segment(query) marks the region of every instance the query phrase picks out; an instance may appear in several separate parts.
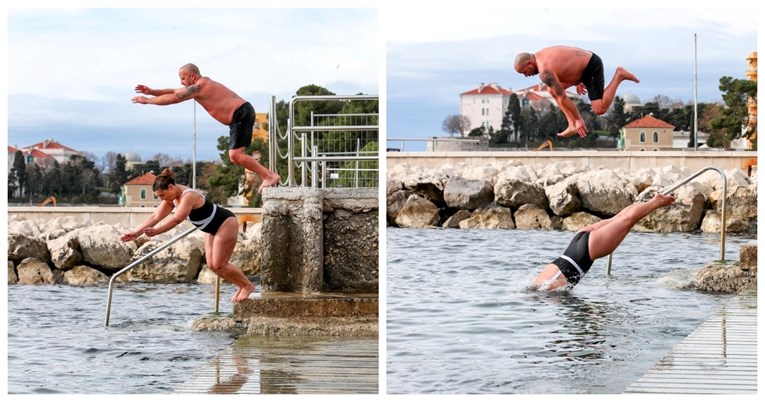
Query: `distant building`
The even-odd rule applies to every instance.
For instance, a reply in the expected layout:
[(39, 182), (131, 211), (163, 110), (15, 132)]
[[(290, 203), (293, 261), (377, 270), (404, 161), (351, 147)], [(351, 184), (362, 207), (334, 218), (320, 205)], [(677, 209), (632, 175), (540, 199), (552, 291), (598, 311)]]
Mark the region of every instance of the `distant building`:
[[(690, 131), (673, 131), (673, 149), (677, 149), (694, 148), (692, 143), (690, 143)], [(697, 141), (697, 146), (704, 146), (709, 136), (709, 133), (699, 131)]]
[(45, 169), (53, 166), (54, 158), (47, 154), (35, 149), (27, 150), (23, 150), (12, 146), (8, 146), (8, 172), (10, 172), (13, 166), (15, 159), (15, 155), (17, 151), (21, 151), (25, 159), (25, 163), (27, 166), (35, 164)]
[[(555, 100), (548, 90), (548, 86), (543, 83), (540, 83), (533, 86), (522, 89), (515, 92), (519, 98), (522, 107), (531, 107), (537, 110), (549, 110), (550, 107), (559, 107)], [(568, 98), (572, 99), (572, 100), (581, 98), (578, 94), (567, 90), (565, 92)]]
[(648, 115), (633, 121), (623, 126), (620, 132), (620, 139), (617, 148), (627, 151), (653, 151), (673, 149), (673, 132), (675, 126), (649, 115)]
[(161, 200), (152, 192), (152, 187), (156, 177), (153, 173), (150, 172), (130, 180), (122, 186), (122, 192), (118, 203), (122, 206), (131, 207), (154, 207), (158, 206)]
[(628, 92), (628, 93), (620, 97), (624, 100), (624, 112), (628, 114), (636, 107), (641, 107), (643, 105), (638, 96)]
[(144, 164), (141, 157), (137, 153), (132, 151), (129, 151), (121, 155), (126, 159), (126, 170), (131, 170), (133, 167), (142, 165)]
[[(48, 139), (38, 143), (20, 149), (24, 152), (30, 152), (34, 157), (36, 164), (38, 159), (47, 159), (41, 156), (39, 157), (36, 155), (44, 154), (52, 158), (60, 164), (64, 164), (68, 162), (72, 156), (76, 155), (78, 156), (82, 156), (81, 152), (61, 144), (53, 139)], [(39, 151), (37, 153), (33, 151)]]
[(460, 94), (460, 114), (467, 117), (471, 123), (470, 130), (481, 127), (484, 127), (487, 131), (491, 126), (495, 131), (500, 129), (503, 116), (508, 107), (510, 97), (512, 90), (503, 88), (496, 83), (492, 83), (488, 85), (481, 83), (479, 87)]

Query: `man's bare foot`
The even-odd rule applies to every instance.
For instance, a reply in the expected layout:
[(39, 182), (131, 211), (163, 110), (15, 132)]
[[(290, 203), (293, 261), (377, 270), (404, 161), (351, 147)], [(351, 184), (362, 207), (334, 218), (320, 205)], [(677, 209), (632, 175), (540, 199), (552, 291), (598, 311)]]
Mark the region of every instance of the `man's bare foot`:
[(237, 297), (239, 296), (242, 291), (242, 288), (240, 287), (238, 287), (237, 291), (233, 297), (231, 299), (232, 302), (236, 301)]
[(280, 179), (279, 175), (275, 173), (271, 173), (268, 177), (264, 178), (262, 183), (258, 190), (259, 193), (262, 193), (263, 189), (279, 183)]
[(629, 80), (634, 82), (639, 83), (640, 81), (637, 77), (622, 67), (620, 65), (616, 70), (617, 78), (618, 76), (620, 80)]
[(576, 135), (578, 132), (576, 128), (574, 127), (569, 126), (567, 129), (557, 134), (560, 137), (570, 137)]
[(232, 301), (239, 302), (246, 300), (251, 293), (255, 290), (255, 285), (251, 283), (250, 284), (244, 287), (239, 289), (239, 290)]

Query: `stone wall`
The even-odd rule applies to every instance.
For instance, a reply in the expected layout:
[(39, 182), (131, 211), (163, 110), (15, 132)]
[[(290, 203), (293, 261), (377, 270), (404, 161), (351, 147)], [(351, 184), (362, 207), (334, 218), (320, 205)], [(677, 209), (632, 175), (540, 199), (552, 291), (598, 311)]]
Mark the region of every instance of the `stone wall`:
[(328, 189), (296, 188), (272, 188), (264, 191), (264, 209), (262, 229), (263, 252), (261, 260), (261, 281), (264, 292), (344, 292), (378, 292), (379, 237), (378, 232), (378, 188), (350, 188)]

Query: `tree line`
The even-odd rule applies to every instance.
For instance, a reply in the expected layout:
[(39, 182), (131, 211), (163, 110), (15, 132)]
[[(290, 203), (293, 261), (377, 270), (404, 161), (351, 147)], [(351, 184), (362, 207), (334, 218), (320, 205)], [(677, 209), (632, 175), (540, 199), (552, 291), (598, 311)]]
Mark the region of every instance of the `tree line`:
[[(193, 163), (159, 153), (144, 163), (127, 168), (128, 160), (121, 154), (109, 151), (97, 165), (98, 158), (93, 154), (74, 155), (65, 163), (28, 163), (22, 152), (17, 150), (8, 174), (8, 202), (37, 203), (51, 196), (55, 196), (58, 202), (76, 204), (116, 203), (115, 196), (121, 193), (122, 186), (128, 181), (149, 172), (158, 174), (165, 168), (170, 168), (176, 173), (176, 182), (183, 185), (192, 186)], [(219, 136), (217, 148), (220, 152), (220, 159), (216, 161), (196, 161), (197, 179), (196, 188), (207, 192), (207, 197), (213, 202), (226, 205), (228, 198), (237, 195), (248, 195), (249, 206), (258, 207), (262, 202), (257, 191), (260, 181), (247, 180), (243, 167), (231, 163), (228, 154), (228, 136)], [(296, 103), (294, 125), (311, 126), (311, 115), (337, 115), (330, 125), (378, 125), (379, 101), (346, 101), (316, 101)], [(338, 154), (348, 151), (348, 143), (364, 152), (378, 153), (378, 131), (371, 132), (331, 131), (320, 134), (315, 142), (323, 154)], [(352, 162), (335, 163), (335, 167), (340, 173), (334, 184), (340, 186), (352, 186), (355, 179), (349, 172), (354, 166)], [(269, 144), (261, 139), (254, 139), (251, 145), (245, 150), (248, 154), (259, 153), (261, 164), (269, 166)], [(275, 113), (278, 124), (282, 131), (286, 130), (289, 111), (289, 101), (281, 100), (276, 103)], [(360, 163), (362, 170), (362, 180), (377, 182), (378, 161), (365, 161)], [(329, 90), (317, 85), (306, 85), (296, 90), (296, 95), (336, 95)], [(287, 160), (280, 158), (276, 161), (277, 169), (283, 180), (287, 177)], [(287, 142), (285, 138), (279, 140), (278, 145), (282, 155), (286, 154)], [(300, 147), (295, 148), (295, 157), (300, 155)], [(103, 195), (112, 195), (109, 199)]]
[[(675, 126), (676, 131), (686, 131), (690, 133), (689, 147), (693, 147), (695, 133), (693, 105), (658, 94), (650, 101), (640, 106), (634, 106), (628, 113), (625, 109), (625, 102), (623, 98), (616, 96), (612, 108), (607, 115), (598, 117), (593, 112), (590, 105), (578, 98), (573, 100), (589, 131), (593, 134), (583, 138), (560, 139), (556, 134), (564, 130), (568, 124), (561, 111), (549, 103), (543, 104), (539, 107), (521, 107), (520, 98), (514, 93), (510, 96), (509, 105), (498, 129), (481, 127), (470, 129), (471, 123), (467, 116), (455, 115), (446, 116), (441, 127), (447, 133), (471, 137), (489, 137), (490, 146), (520, 147), (534, 145), (547, 140), (555, 142), (564, 141), (567, 147), (594, 147), (597, 134), (618, 138), (621, 127), (648, 114)], [(746, 128), (750, 123), (748, 112), (748, 99), (756, 97), (757, 85), (755, 81), (726, 77), (721, 77), (719, 88), (722, 93), (723, 103), (698, 103), (698, 129), (709, 134), (706, 144), (710, 147), (728, 148), (732, 140), (748, 135)]]

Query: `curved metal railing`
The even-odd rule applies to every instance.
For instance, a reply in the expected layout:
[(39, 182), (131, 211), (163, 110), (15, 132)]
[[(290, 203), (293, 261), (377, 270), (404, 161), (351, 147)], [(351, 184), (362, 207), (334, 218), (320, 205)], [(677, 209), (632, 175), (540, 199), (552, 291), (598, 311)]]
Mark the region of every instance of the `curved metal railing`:
[(113, 286), (116, 279), (123, 274), (132, 269), (139, 264), (152, 257), (193, 232), (199, 228), (193, 227), (178, 235), (147, 254), (136, 260), (124, 268), (113, 275), (112, 276), (109, 282), (108, 294), (105, 319), (105, 326), (109, 326), (110, 313), (113, 290)]
[[(677, 183), (671, 187), (662, 191), (662, 195), (668, 195), (679, 188), (688, 183), (706, 171), (713, 170), (720, 174), (723, 183), (721, 206), (721, 226), (720, 233), (721, 237), (720, 244), (720, 261), (725, 260), (726, 223), (726, 210), (727, 188), (727, 179), (724, 172), (721, 168), (713, 166), (707, 166), (698, 171)], [(612, 254), (609, 254), (607, 269), (607, 275), (610, 275), (612, 262)]]

